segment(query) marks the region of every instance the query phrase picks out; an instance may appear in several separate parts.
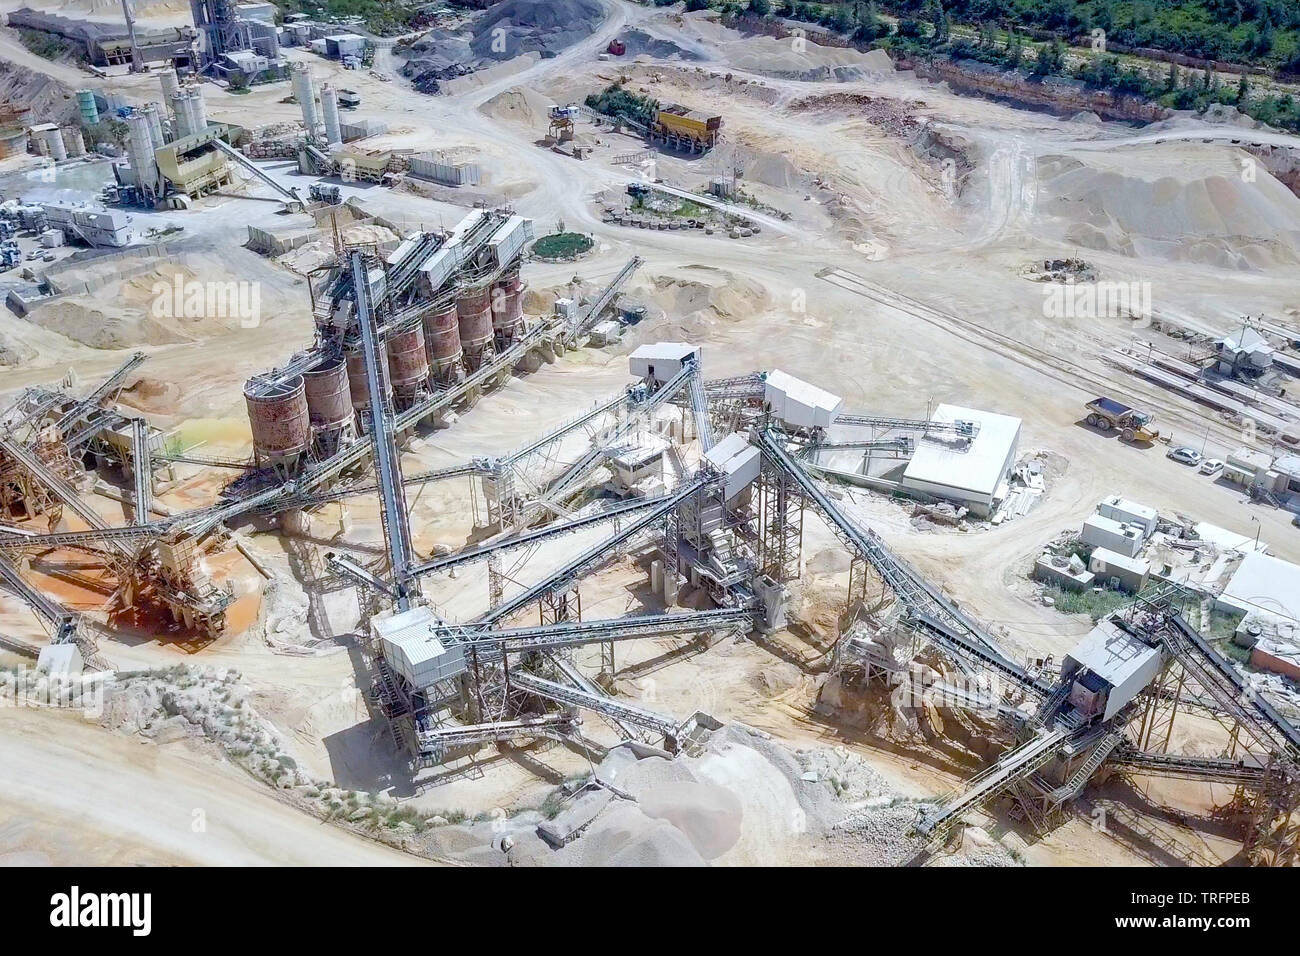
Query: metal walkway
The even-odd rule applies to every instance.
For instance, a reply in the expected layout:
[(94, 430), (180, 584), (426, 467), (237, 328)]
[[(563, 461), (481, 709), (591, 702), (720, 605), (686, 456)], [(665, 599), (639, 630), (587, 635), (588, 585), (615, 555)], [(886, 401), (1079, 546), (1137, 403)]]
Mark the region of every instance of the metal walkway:
[(725, 608), (698, 612), (647, 615), (617, 619), (565, 622), (542, 626), (491, 630), (462, 629), (452, 640), (468, 645), (511, 653), (542, 651), (612, 641), (653, 638), (699, 633), (743, 624), (752, 620), (753, 612), (745, 608)]
[(485, 613), (477, 623), (493, 624), (551, 591), (578, 577), (591, 566), (607, 559), (616, 546), (639, 533), (671, 511), (692, 495), (717, 480), (713, 475), (703, 474), (694, 478), (666, 498), (658, 499), (659, 503), (637, 517), (626, 526), (577, 557), (539, 583), (527, 588), (519, 594)]
[(867, 560), (881, 576), (907, 610), (920, 631), (957, 659), (989, 667), (1026, 690), (1039, 695), (1050, 692), (1050, 687), (1037, 681), (1022, 667), (1001, 653), (991, 638), (980, 627), (959, 611), (932, 585), (908, 564), (891, 552), (873, 531), (856, 525), (831, 501), (814, 480), (787, 452), (778, 433), (768, 430), (756, 432), (757, 441), (772, 462), (796, 481), (810, 501), (849, 550)]
[(622, 503), (610, 509), (487, 543), (451, 554), (442, 556), (414, 565), (411, 569), (412, 575), (421, 576), (445, 570), (485, 558), (495, 553), (580, 531), (593, 526), (625, 517), (653, 508), (674, 497), (668, 495), (649, 499), (641, 499)]
[(1035, 771), (1056, 754), (1068, 734), (1063, 728), (1041, 731), (1032, 739), (1003, 755), (995, 764), (976, 776), (959, 792), (951, 796), (932, 810), (924, 810), (915, 828), (922, 833), (933, 836), (939, 835), (957, 817), (968, 810), (985, 802)]
[(510, 677), (511, 683), (519, 688), (560, 703), (593, 711), (615, 720), (647, 728), (670, 739), (675, 739), (679, 732), (679, 725), (675, 720), (650, 710), (572, 687), (565, 686), (522, 671), (514, 671)]
[(19, 597), (31, 606), (36, 613), (48, 621), (55, 631), (52, 640), (55, 643), (65, 643), (76, 639), (77, 619), (75, 614), (24, 579), (18, 570), (8, 559), (0, 557), (0, 576)]

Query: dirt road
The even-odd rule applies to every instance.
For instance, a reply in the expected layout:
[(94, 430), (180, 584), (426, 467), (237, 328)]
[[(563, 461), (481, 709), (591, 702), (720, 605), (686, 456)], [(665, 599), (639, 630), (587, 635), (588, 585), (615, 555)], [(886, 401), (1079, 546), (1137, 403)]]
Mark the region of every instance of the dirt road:
[(298, 866), (413, 865), (422, 861), (315, 819), (282, 802), (265, 787), (231, 765), (214, 761), (210, 755), (191, 752), (182, 743), (159, 746), (108, 732), (71, 714), (8, 708), (0, 713), (0, 762), (6, 782), (0, 789), (0, 863), (67, 865), (294, 865)]

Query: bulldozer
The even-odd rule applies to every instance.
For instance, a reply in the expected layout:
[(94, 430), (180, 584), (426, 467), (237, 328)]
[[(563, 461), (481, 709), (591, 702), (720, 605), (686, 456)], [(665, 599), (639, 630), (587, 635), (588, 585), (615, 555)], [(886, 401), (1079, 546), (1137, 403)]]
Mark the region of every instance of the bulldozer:
[(1152, 415), (1132, 408), (1107, 397), (1100, 397), (1087, 404), (1088, 414), (1086, 420), (1089, 425), (1103, 431), (1119, 429), (1122, 440), (1132, 443), (1154, 443), (1159, 437), (1159, 431), (1149, 426), (1153, 419)]

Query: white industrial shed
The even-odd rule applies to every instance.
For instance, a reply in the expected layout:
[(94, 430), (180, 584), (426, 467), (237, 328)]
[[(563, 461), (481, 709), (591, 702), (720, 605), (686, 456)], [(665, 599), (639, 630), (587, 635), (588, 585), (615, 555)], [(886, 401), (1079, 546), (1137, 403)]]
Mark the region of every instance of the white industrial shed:
[(664, 384), (673, 378), (688, 361), (700, 361), (700, 347), (686, 343), (672, 342), (661, 342), (641, 345), (629, 357), (629, 373), (641, 379), (648, 379), (658, 384)]
[(764, 399), (772, 415), (789, 428), (829, 428), (842, 407), (842, 398), (777, 369), (768, 373), (764, 381)]
[(1260, 614), (1269, 617), (1300, 622), (1300, 566), (1263, 553), (1253, 552), (1245, 556), (1223, 591), (1216, 599), (1216, 608), (1230, 613), (1239, 612)]
[(915, 452), (903, 474), (901, 486), (904, 490), (947, 500), (966, 507), (973, 514), (987, 516), (1006, 492), (1006, 482), (1016, 462), (1021, 423), (1019, 418), (954, 405), (940, 404), (931, 417), (933, 421), (951, 422), (960, 420), (976, 422), (979, 427), (977, 436), (968, 442), (936, 437), (923, 437), (918, 440)]
[(413, 690), (422, 690), (441, 680), (462, 673), (466, 668), (463, 649), (457, 645), (448, 646), (438, 639), (439, 622), (429, 607), (419, 606), (408, 610), (374, 618), (371, 623), (372, 636), (380, 641), (384, 657), (396, 673), (402, 677)]
[(1164, 662), (1161, 653), (1125, 631), (1112, 621), (1103, 620), (1078, 643), (1064, 658), (1061, 669), (1062, 677), (1075, 679), (1069, 701), (1089, 716), (1094, 706), (1100, 708), (1103, 720), (1108, 720), (1154, 679)]

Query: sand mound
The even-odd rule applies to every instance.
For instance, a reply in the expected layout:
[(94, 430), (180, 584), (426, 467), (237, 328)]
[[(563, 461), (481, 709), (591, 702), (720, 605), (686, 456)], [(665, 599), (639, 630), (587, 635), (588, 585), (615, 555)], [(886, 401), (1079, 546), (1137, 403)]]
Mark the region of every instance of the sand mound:
[(771, 299), (765, 287), (753, 280), (721, 270), (702, 268), (692, 271), (706, 274), (706, 281), (661, 275), (653, 278), (650, 288), (639, 293), (669, 314), (682, 316), (683, 322), (712, 322), (746, 317), (771, 307)]
[(530, 89), (522, 87), (515, 87), (499, 94), (488, 100), (479, 107), (479, 111), (490, 118), (542, 129), (546, 129), (549, 124), (549, 111), (553, 103), (546, 97)]
[(756, 157), (744, 167), (744, 179), (783, 189), (802, 189), (812, 178), (801, 171), (788, 157), (778, 154), (765, 153)]
[(174, 261), (114, 259), (62, 271), (54, 279), (60, 289), (72, 292), (35, 307), (27, 318), (34, 324), (92, 348), (111, 349), (200, 341), (257, 323), (291, 309), (301, 309), (301, 302), (290, 300), (270, 283), (252, 280), (232, 270), (230, 263), (218, 257), (191, 252)]
[[(277, 258), (276, 262), (290, 271), (300, 275), (305, 275), (337, 258), (332, 238), (328, 237), (307, 243)], [(398, 241), (400, 237), (389, 228), (371, 223), (362, 223), (339, 230), (344, 244), (379, 244)]]
[(144, 412), (163, 413), (175, 412), (181, 396), (180, 386), (173, 382), (167, 382), (152, 378), (142, 377), (123, 389), (119, 396), (120, 402)]
[(38, 353), (20, 340), (0, 331), (0, 365), (9, 367), (22, 365), (34, 360)]
[(1255, 182), (1243, 182), (1240, 166), (1232, 155), (1207, 151), (1203, 157), (1193, 157), (1175, 166), (1165, 163), (1154, 169), (1135, 162), (1133, 157), (1049, 156), (1039, 161), (1039, 218), (1052, 238), (1087, 248), (1139, 257), (1200, 263), (1226, 269), (1265, 270), (1293, 267), (1300, 262), (1300, 200), (1263, 169), (1256, 169)]
[(873, 73), (893, 73), (892, 61), (882, 50), (875, 50), (865, 53), (854, 49), (823, 46), (807, 40), (801, 50), (796, 50), (791, 40), (764, 36), (730, 41), (724, 51), (725, 60), (736, 69), (773, 77), (806, 81), (831, 80), (846, 81), (863, 78)]

